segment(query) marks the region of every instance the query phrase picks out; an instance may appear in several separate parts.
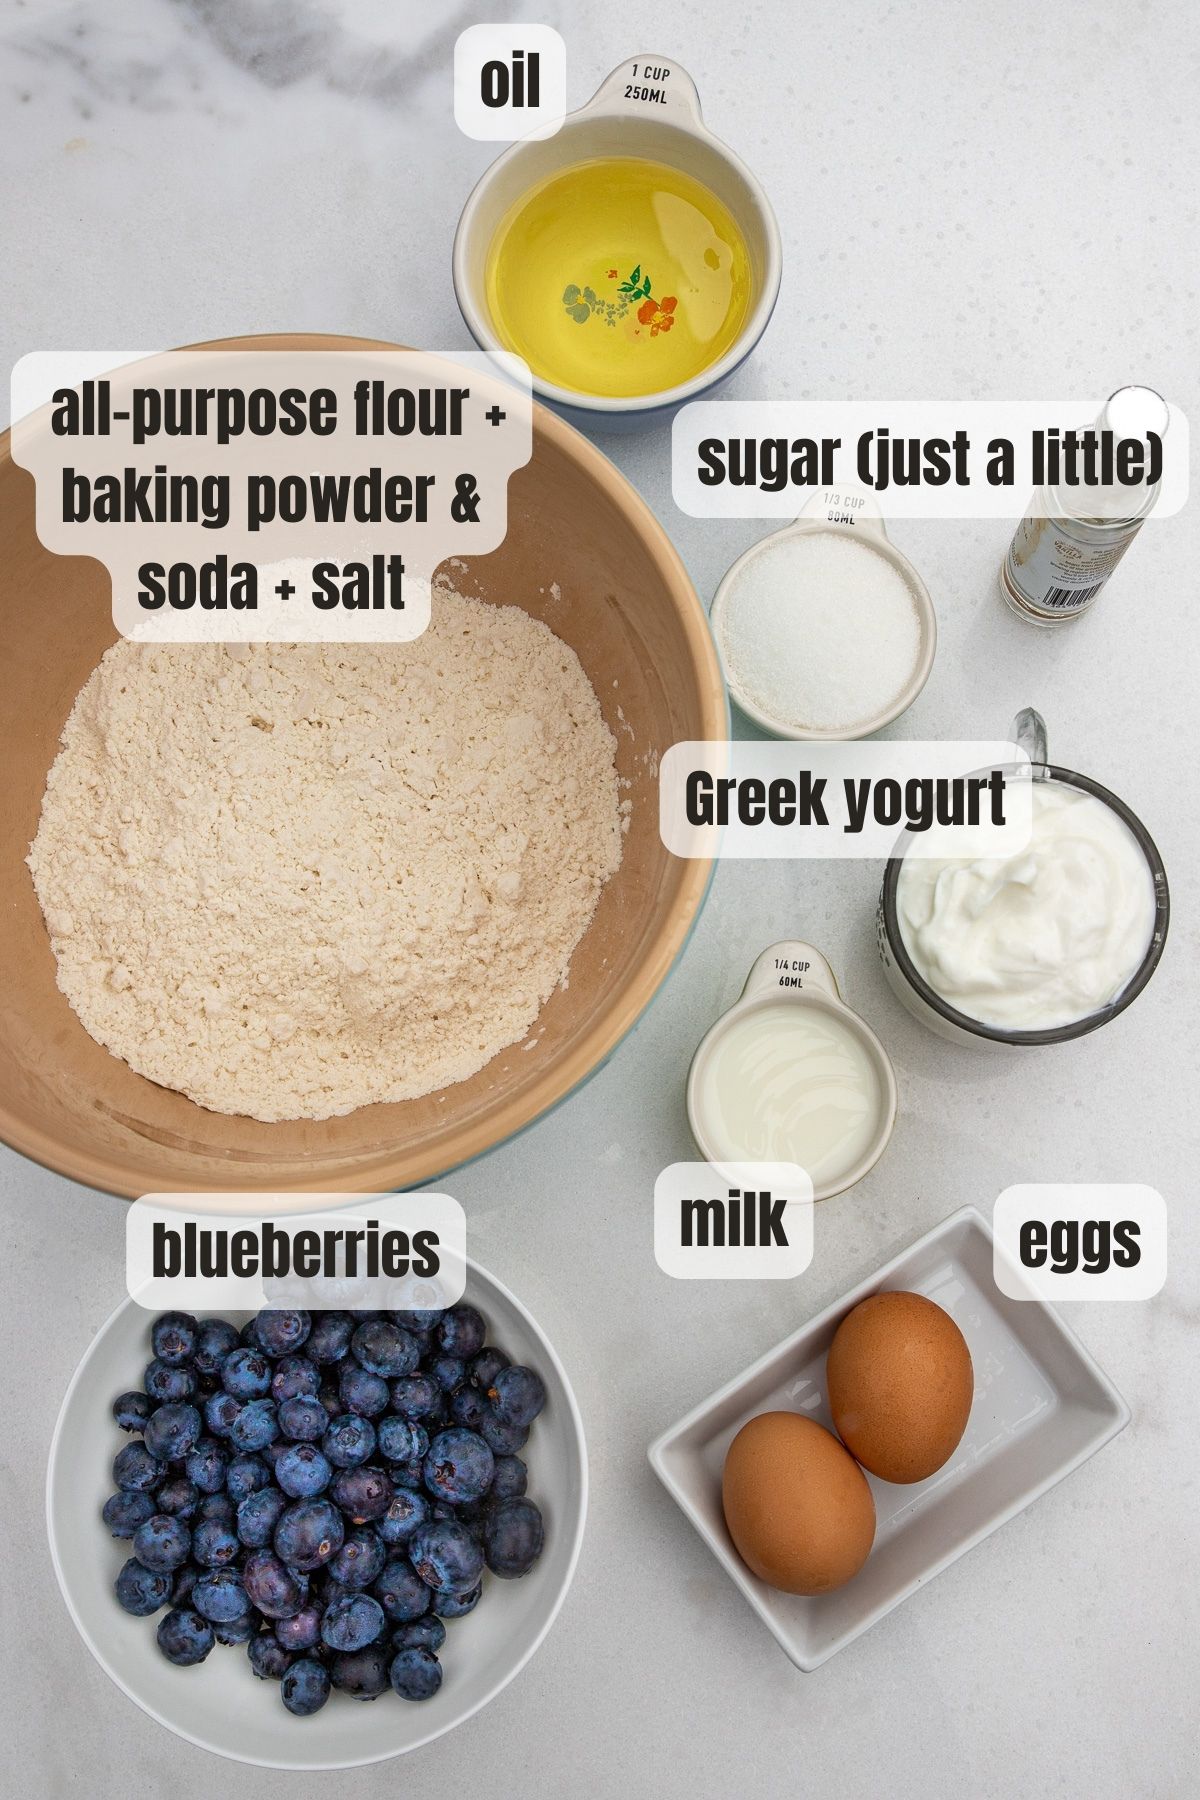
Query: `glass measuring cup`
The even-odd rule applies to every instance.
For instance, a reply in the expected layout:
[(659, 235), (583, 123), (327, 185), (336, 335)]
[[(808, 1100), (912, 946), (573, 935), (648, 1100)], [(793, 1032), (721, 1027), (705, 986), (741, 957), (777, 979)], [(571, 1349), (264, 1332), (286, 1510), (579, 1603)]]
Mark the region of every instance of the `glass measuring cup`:
[(907, 833), (886, 866), (877, 911), (877, 944), (889, 986), (909, 1012), (940, 1036), (960, 1043), (1013, 1047), (1038, 1046), (1068, 1042), (1094, 1031), (1124, 1011), (1147, 985), (1161, 957), (1166, 940), (1170, 911), (1169, 891), (1162, 857), (1142, 821), (1118, 796), (1091, 778), (1049, 762), (1045, 722), (1034, 708), (1024, 708), (1015, 719), (1010, 736), (1029, 754), (1033, 782), (1058, 782), (1102, 801), (1126, 825), (1146, 860), (1154, 891), (1154, 924), (1146, 950), (1136, 970), (1117, 995), (1105, 1005), (1076, 1020), (1044, 1029), (1014, 1030), (981, 1021), (955, 1008), (932, 987), (915, 965), (905, 945), (899, 919), (897, 892)]

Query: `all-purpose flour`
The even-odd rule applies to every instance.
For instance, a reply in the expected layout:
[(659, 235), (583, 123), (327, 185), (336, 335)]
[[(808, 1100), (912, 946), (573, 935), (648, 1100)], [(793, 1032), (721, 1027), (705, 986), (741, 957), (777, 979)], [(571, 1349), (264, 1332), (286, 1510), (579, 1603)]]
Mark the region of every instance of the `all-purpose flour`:
[(270, 1120), (329, 1117), (371, 1102), (411, 1099), (471, 1076), (501, 1049), (520, 1040), (559, 981), (621, 856), (622, 824), (612, 736), (576, 654), (529, 614), (438, 591), (431, 628), (411, 645), (112, 647), (79, 694), (49, 776), (39, 828), (28, 859), (57, 960), (59, 985), (91, 1035), (142, 1074), (214, 1110)]

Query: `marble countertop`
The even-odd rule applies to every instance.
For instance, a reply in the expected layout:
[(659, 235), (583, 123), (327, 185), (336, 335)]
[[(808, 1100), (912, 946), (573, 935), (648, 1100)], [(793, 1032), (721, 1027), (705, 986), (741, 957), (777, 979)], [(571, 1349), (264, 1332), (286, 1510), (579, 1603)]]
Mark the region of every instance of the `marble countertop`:
[[(1029, 702), (1047, 715), (1055, 757), (1116, 787), (1145, 819), (1166, 857), (1176, 910), (1164, 963), (1148, 993), (1110, 1028), (1066, 1048), (999, 1060), (960, 1053), (923, 1031), (889, 996), (873, 950), (874, 865), (725, 864), (684, 961), (632, 1038), (571, 1104), (453, 1178), (478, 1256), (529, 1303), (571, 1370), (588, 1427), (594, 1495), (582, 1562), (559, 1623), (531, 1666), (482, 1715), (406, 1762), (335, 1778), (348, 1797), (406, 1787), (443, 1795), (860, 1797), (1179, 1796), (1196, 1792), (1197, 1240), (1191, 1076), (1200, 1058), (1196, 971), (1196, 510), (1147, 529), (1099, 607), (1061, 634), (1037, 634), (1003, 608), (995, 586), (1004, 526), (915, 524), (893, 534), (924, 574), (940, 614), (939, 659), (905, 736), (995, 736)], [(449, 251), (459, 206), (492, 149), (459, 136), (450, 113), (451, 52), (459, 29), (499, 11), (555, 22), (567, 37), (572, 105), (626, 54), (678, 52), (698, 83), (707, 117), (769, 185), (785, 240), (784, 294), (766, 340), (730, 390), (740, 396), (1029, 398), (1095, 393), (1143, 380), (1194, 411), (1197, 352), (1195, 9), (1179, 3), (899, 7), (872, 0), (839, 15), (805, 4), (480, 8), (356, 0), (129, 0), (105, 7), (2, 0), (6, 348), (125, 349), (276, 329), (363, 333), (436, 347), (468, 344), (452, 298)], [(813, 1676), (796, 1673), (650, 1474), (644, 1449), (665, 1425), (892, 1253), (967, 1200), (985, 1209), (1013, 1181), (1093, 1179), (1150, 1182), (1171, 1209), (1171, 1280), (1152, 1304), (1073, 1307), (1070, 1321), (1132, 1405), (1133, 1424), (1114, 1444)], [(42, 1547), (42, 1483), (48, 1436), (70, 1372), (123, 1291), (123, 1205), (0, 1152), (0, 1349), (6, 1374), (0, 1765), (31, 1794), (105, 1800), (132, 1793), (314, 1795), (333, 1783), (222, 1765), (144, 1720), (95, 1665), (68, 1620)], [(896, 1061), (901, 1111), (890, 1153), (862, 1186), (819, 1212), (815, 1263), (795, 1283), (673, 1283), (652, 1259), (650, 1196), (659, 1168), (690, 1153), (681, 1093), (691, 1049), (743, 982), (749, 956), (781, 935), (814, 940)], [(683, 518), (672, 504), (664, 433), (606, 446), (667, 524), (703, 597), (763, 526)]]

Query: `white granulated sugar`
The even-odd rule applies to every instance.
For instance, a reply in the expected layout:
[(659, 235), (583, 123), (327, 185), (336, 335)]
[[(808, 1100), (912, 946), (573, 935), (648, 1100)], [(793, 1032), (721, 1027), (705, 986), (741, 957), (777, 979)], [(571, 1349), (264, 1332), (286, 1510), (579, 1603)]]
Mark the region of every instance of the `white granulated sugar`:
[(78, 695), (48, 780), (39, 828), (28, 859), (58, 965), (58, 983), (90, 1035), (145, 1076), (214, 1110), (269, 1120), (330, 1117), (372, 1102), (412, 1099), (471, 1076), (503, 1048), (521, 1041), (560, 981), (622, 851), (614, 740), (575, 652), (524, 611), (437, 592), (429, 631), (408, 645), (148, 645), (117, 642)]
[(906, 686), (918, 662), (921, 637), (919, 618), (910, 585), (888, 560), (865, 544), (834, 532), (813, 532), (768, 545), (748, 561), (730, 591), (722, 624), (722, 648), (731, 677), (761, 711), (782, 723), (815, 730), (849, 729), (885, 711)]

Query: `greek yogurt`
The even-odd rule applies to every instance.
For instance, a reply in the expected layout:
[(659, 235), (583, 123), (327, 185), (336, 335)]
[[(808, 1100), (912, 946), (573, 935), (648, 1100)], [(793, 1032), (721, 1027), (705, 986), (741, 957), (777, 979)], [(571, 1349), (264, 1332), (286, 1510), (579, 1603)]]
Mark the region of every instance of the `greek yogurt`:
[(1010, 858), (945, 860), (905, 856), (899, 874), (895, 900), (902, 939), (914, 966), (931, 988), (956, 1010), (988, 1026), (1015, 1031), (1045, 1030), (1076, 1023), (1114, 1002), (1138, 970), (1150, 944), (1155, 925), (1156, 899), (1151, 869), (1137, 839), (1116, 812), (1100, 799), (1063, 783), (1047, 779), (1032, 786), (1032, 834), (1027, 850)]

